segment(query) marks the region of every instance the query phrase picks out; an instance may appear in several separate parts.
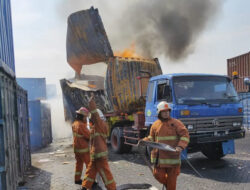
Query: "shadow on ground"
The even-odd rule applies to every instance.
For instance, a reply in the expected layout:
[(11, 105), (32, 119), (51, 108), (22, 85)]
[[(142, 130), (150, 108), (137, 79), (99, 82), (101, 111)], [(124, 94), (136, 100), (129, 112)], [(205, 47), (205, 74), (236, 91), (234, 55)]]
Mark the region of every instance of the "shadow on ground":
[(51, 179), (52, 173), (48, 172), (32, 166), (28, 172), (27, 170), (24, 180), (24, 184), (22, 184), (16, 189), (21, 190), (26, 190), (43, 189), (50, 189), (51, 185)]

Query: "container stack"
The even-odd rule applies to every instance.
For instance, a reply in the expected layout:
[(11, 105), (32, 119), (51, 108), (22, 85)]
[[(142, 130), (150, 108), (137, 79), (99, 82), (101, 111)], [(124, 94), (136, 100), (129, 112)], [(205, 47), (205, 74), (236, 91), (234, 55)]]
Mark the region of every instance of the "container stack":
[(31, 151), (34, 151), (46, 146), (52, 142), (52, 138), (51, 117), (51, 113), (50, 106), (46, 101), (46, 82), (45, 78), (17, 78), (17, 80), (18, 84), (24, 88), (28, 93), (28, 104), (29, 114), (30, 136), (30, 141)]
[(19, 182), (23, 180), (25, 171), (30, 167), (31, 163), (30, 151), (29, 136), (28, 110), (27, 103), (27, 92), (17, 85), (15, 73), (15, 65), (13, 43), (11, 12), (10, 0), (0, 0), (0, 71), (0, 190), (15, 190)]
[(238, 93), (243, 106), (244, 119), (243, 122), (244, 127), (250, 129), (250, 86), (244, 84), (244, 78), (250, 77), (250, 52), (231, 58), (227, 60), (227, 66), (228, 76), (232, 77), (232, 73), (235, 71), (238, 72), (238, 79), (234, 79), (233, 82), (234, 85)]

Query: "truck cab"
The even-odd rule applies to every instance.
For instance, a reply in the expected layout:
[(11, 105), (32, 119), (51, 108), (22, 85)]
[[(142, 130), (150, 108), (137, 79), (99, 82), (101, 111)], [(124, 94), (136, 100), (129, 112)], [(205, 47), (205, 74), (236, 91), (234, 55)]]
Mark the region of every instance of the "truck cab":
[(171, 113), (171, 117), (181, 120), (188, 129), (190, 136), (190, 143), (187, 149), (188, 152), (195, 152), (200, 151), (210, 159), (219, 159), (225, 155), (235, 153), (234, 146), (234, 139), (245, 137), (245, 132), (242, 126), (243, 117), (242, 108), (236, 91), (229, 77), (221, 75), (199, 74), (167, 74), (153, 77), (149, 80), (146, 102), (145, 113), (145, 125), (148, 129), (158, 119), (157, 110), (158, 103), (162, 101), (167, 101), (172, 109)]

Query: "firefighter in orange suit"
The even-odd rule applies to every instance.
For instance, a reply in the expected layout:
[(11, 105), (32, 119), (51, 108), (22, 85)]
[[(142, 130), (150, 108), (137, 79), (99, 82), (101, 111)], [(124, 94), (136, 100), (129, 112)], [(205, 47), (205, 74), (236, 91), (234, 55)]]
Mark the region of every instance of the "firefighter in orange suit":
[(96, 105), (92, 97), (90, 100), (89, 105), (89, 109), (91, 113), (91, 119), (93, 123), (93, 126), (91, 127), (90, 148), (90, 154), (91, 160), (86, 171), (82, 185), (82, 190), (89, 189), (91, 189), (92, 185), (94, 182), (97, 173), (99, 173), (107, 189), (108, 190), (115, 190), (116, 188), (116, 184), (113, 177), (109, 167), (107, 156), (108, 154), (106, 141), (108, 133), (108, 127), (105, 121), (105, 117), (102, 112), (98, 109), (96, 109)]
[(167, 190), (176, 190), (176, 185), (177, 177), (180, 173), (181, 158), (180, 157), (181, 151), (186, 148), (189, 142), (189, 135), (188, 131), (181, 121), (170, 117), (170, 113), (171, 109), (166, 101), (161, 101), (157, 106), (158, 120), (153, 123), (150, 130), (150, 135), (142, 140), (157, 142), (167, 144), (175, 148), (176, 152), (169, 152), (157, 149), (153, 149), (151, 153), (151, 161), (155, 164), (153, 172), (154, 177), (161, 183), (167, 187)]
[(73, 136), (74, 141), (73, 145), (75, 156), (76, 161), (75, 174), (75, 184), (82, 184), (81, 175), (82, 175), (83, 165), (85, 162), (86, 169), (90, 161), (89, 142), (90, 136), (90, 132), (87, 127), (87, 117), (89, 116), (89, 112), (85, 107), (81, 107), (80, 109), (76, 111), (76, 118), (72, 125)]

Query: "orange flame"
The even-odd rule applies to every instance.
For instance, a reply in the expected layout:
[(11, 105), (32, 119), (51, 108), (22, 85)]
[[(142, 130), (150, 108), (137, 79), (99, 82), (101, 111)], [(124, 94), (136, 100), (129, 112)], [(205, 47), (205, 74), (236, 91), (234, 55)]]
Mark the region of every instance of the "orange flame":
[(127, 48), (121, 52), (119, 51), (115, 52), (114, 54), (115, 56), (124, 57), (140, 58), (144, 58), (142, 56), (138, 55), (135, 51), (135, 45), (134, 43), (128, 48)]

